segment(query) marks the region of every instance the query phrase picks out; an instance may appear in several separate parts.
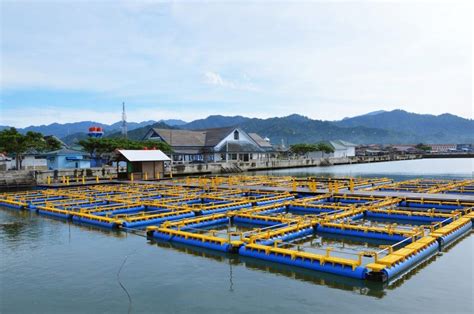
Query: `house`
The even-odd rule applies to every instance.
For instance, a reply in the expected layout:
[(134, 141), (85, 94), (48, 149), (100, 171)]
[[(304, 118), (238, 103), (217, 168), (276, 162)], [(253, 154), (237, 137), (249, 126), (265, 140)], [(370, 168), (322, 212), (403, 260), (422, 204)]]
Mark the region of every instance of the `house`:
[(73, 169), (82, 169), (91, 167), (90, 161), (88, 158), (88, 154), (82, 151), (75, 150), (64, 148), (43, 154), (47, 160), (47, 167), (51, 170), (72, 168)]
[(329, 144), (333, 147), (334, 151), (333, 153), (333, 157), (337, 158), (344, 157), (351, 157), (355, 156), (355, 147), (358, 145), (345, 141), (341, 140), (337, 140), (335, 141), (330, 141)]
[(31, 149), (21, 155), (21, 168), (27, 170), (37, 170), (48, 169), (47, 159), (41, 154), (35, 150)]
[(462, 152), (469, 153), (467, 152), (472, 152), (473, 150), (473, 144), (457, 144), (457, 151)]
[(255, 133), (248, 133), (237, 127), (226, 127), (213, 129), (199, 130), (159, 129), (155, 128), (150, 129), (144, 137), (144, 140), (155, 140), (165, 142), (171, 146), (173, 150), (171, 157), (174, 162), (209, 162), (232, 161), (245, 161), (265, 159), (272, 155), (273, 148), (269, 141), (264, 139)]
[(417, 145), (405, 144), (403, 145), (392, 145), (391, 148), (392, 149), (397, 153), (409, 154), (418, 153), (419, 151), (415, 146)]
[[(47, 161), (44, 156), (33, 149), (30, 149), (23, 153), (22, 152), (20, 159), (18, 163), (19, 168), (25, 170), (47, 170)], [(10, 170), (17, 169), (17, 158), (16, 156), (11, 157), (11, 158), (4, 154), (0, 154), (0, 169), (6, 170)]]
[(457, 151), (457, 145), (455, 144), (429, 144), (427, 145), (431, 147), (431, 152), (434, 153), (444, 153)]
[(0, 171), (5, 171), (11, 169), (11, 165), (12, 159), (7, 156), (6, 154), (2, 153), (0, 153)]
[(371, 144), (367, 145), (359, 145), (355, 148), (355, 152), (356, 156), (380, 156), (388, 154), (389, 152), (385, 150), (382, 146), (383, 145), (374, 144)]
[[(124, 178), (142, 180), (150, 180), (163, 178), (165, 170), (165, 162), (169, 162), (171, 159), (160, 150), (116, 150), (117, 156), (116, 155), (117, 166), (117, 173), (119, 174), (119, 178)], [(119, 171), (119, 163), (124, 160), (127, 164), (125, 173), (123, 176)]]

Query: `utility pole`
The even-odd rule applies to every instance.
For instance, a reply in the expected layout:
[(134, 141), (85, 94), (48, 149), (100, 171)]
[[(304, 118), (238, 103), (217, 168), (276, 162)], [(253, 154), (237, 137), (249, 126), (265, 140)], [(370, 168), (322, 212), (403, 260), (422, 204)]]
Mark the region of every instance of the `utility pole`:
[(127, 128), (126, 113), (125, 108), (125, 104), (123, 101), (122, 106), (123, 104), (122, 113), (122, 124), (121, 128), (122, 134), (125, 139), (127, 139), (127, 132), (128, 134)]

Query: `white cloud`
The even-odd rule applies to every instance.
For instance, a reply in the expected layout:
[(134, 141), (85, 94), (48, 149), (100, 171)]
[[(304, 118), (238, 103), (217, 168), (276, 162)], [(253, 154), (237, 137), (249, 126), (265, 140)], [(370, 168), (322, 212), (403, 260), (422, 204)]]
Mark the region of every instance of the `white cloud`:
[[(157, 113), (174, 118), (193, 118), (207, 113), (219, 114), (224, 107), (227, 113), (253, 116), (282, 115), (294, 112), (322, 119), (334, 119), (380, 109), (399, 108), (417, 112), (436, 113), (450, 112), (472, 118), (471, 2), (362, 2), (249, 3), (187, 2), (162, 3), (153, 2), (75, 1), (66, 6), (58, 2), (27, 2), (2, 2), (1, 89), (22, 93), (39, 88), (54, 91), (74, 90), (100, 94), (110, 99), (130, 99), (143, 106), (148, 104), (152, 110), (137, 111), (137, 120), (146, 120), (162, 102), (182, 104)], [(23, 107), (24, 111), (7, 118), (22, 124), (41, 118), (48, 122), (55, 115), (28, 114), (36, 111)], [(96, 116), (106, 120), (115, 111), (109, 106)], [(63, 110), (69, 114), (82, 108), (65, 103)], [(3, 111), (15, 109), (6, 98), (1, 104)], [(37, 107), (49, 108), (48, 100), (38, 98)], [(209, 103), (223, 105), (212, 107)]]
[(204, 75), (207, 83), (214, 85), (218, 85), (223, 86), (230, 85), (226, 82), (225, 82), (219, 74), (214, 72), (205, 72)]
[(233, 89), (245, 91), (258, 91), (259, 89), (251, 83), (249, 77), (246, 75), (242, 76), (245, 82), (232, 81), (227, 79), (222, 78), (222, 76), (218, 73), (210, 71), (206, 71), (204, 74), (204, 78), (206, 83), (212, 85)]

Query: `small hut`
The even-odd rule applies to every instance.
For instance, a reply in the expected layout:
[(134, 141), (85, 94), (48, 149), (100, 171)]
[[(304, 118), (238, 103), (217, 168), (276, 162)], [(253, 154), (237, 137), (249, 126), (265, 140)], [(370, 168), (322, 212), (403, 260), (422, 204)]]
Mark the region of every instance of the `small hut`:
[[(133, 179), (138, 180), (151, 180), (163, 178), (165, 167), (165, 162), (169, 162), (170, 158), (160, 150), (117, 150), (117, 172), (120, 178), (126, 179), (131, 179), (133, 174)], [(124, 161), (127, 162), (126, 173), (119, 173), (119, 163)]]

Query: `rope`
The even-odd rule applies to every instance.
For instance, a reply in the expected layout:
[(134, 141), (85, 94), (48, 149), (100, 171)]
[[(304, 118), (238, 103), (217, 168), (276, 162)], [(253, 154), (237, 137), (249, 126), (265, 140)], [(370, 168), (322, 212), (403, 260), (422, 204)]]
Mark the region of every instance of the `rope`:
[[(132, 306), (132, 299), (128, 291), (122, 283), (120, 279), (120, 274), (122, 270), (122, 269), (126, 262), (129, 256), (130, 255), (126, 255), (117, 273), (117, 280), (120, 286), (124, 291), (126, 294), (128, 298), (129, 303), (128, 310), (128, 314), (132, 313), (131, 312)], [(131, 253), (132, 254), (136, 252), (136, 250)]]

